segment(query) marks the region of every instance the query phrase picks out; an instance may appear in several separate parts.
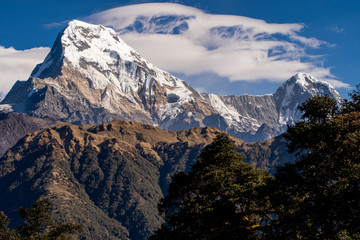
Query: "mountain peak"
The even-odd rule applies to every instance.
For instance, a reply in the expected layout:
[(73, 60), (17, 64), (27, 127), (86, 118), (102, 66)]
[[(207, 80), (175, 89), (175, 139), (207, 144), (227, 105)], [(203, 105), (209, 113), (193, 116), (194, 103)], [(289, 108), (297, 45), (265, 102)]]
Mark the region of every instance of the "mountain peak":
[(301, 84), (305, 84), (305, 85), (309, 82), (314, 82), (312, 83), (319, 82), (319, 80), (315, 78), (311, 75), (306, 73), (298, 73), (292, 77), (291, 78), (291, 79), (295, 79), (297, 83)]
[(96, 25), (92, 24), (82, 21), (76, 19), (72, 19), (74, 20), (69, 21), (66, 28), (70, 27), (74, 27), (79, 26), (85, 28), (93, 28), (93, 29), (97, 28), (103, 25)]
[(54, 64), (58, 63), (59, 67), (66, 66), (70, 64), (77, 69), (83, 70), (85, 67), (85, 63), (89, 63), (99, 71), (113, 71), (112, 67), (118, 62), (120, 58), (125, 61), (132, 61), (140, 56), (135, 51), (119, 38), (113, 29), (107, 28), (101, 25), (95, 25), (72, 19), (64, 30), (60, 32), (50, 52), (42, 64), (39, 65), (32, 73), (31, 77), (55, 77), (53, 76), (46, 76), (47, 70), (50, 69), (54, 69)]
[(328, 83), (324, 81), (319, 80), (309, 74), (303, 73), (298, 73), (283, 83), (279, 88), (274, 95), (275, 97), (276, 105), (279, 115), (279, 123), (285, 127), (283, 130), (285, 129), (287, 124), (292, 125), (296, 120), (300, 119), (302, 113), (298, 109), (299, 104), (305, 101), (309, 98), (315, 95), (319, 95), (321, 96), (328, 95), (336, 99), (339, 104), (342, 100), (340, 95), (335, 89), (335, 88)]
[[(325, 94), (332, 96), (340, 102), (341, 98), (339, 94), (332, 85), (324, 81), (316, 79), (316, 78), (309, 74), (303, 73), (297, 73), (297, 74), (293, 76), (281, 85), (279, 89), (287, 89), (288, 93), (290, 94), (289, 90), (297, 90), (297, 92), (310, 92), (312, 96), (315, 95), (327, 95)], [(296, 85), (297, 87), (294, 86)]]
[(313, 84), (321, 84), (326, 86), (329, 88), (334, 89), (330, 84), (324, 81), (319, 80), (312, 76), (312, 75), (304, 73), (297, 73), (297, 74), (291, 77), (287, 82), (291, 83), (293, 82), (305, 88)]
[[(110, 57), (110, 59), (103, 59), (110, 61), (117, 57), (110, 53), (116, 52), (120, 55), (122, 59), (127, 60), (133, 60), (135, 52), (132, 48), (127, 45), (124, 41), (119, 38), (113, 29), (105, 27), (101, 25), (95, 25), (87, 23), (78, 20), (74, 20), (69, 22), (67, 27), (64, 30), (61, 38), (63, 47), (65, 48), (65, 56), (69, 60), (73, 60), (73, 63), (78, 64), (80, 58), (86, 57), (92, 60), (100, 61), (105, 56), (92, 55), (98, 53), (109, 53), (107, 57)], [(78, 54), (82, 52), (85, 54)]]
[[(116, 33), (113, 29), (105, 27), (101, 25), (94, 25), (77, 20), (73, 20), (68, 23), (67, 27), (60, 32), (50, 52), (45, 59), (43, 63), (38, 65), (31, 74), (31, 78), (53, 78), (64, 74), (64, 70), (68, 74), (74, 75), (75, 70), (77, 75), (87, 80), (91, 89), (105, 89), (110, 86), (118, 93), (124, 96), (129, 97), (131, 102), (136, 101), (130, 96), (132, 92), (137, 92), (141, 86), (145, 84), (147, 88), (151, 87), (154, 78), (161, 85), (165, 84), (174, 87), (181, 84), (178, 79), (173, 78), (169, 80), (170, 74), (159, 69), (143, 58), (132, 48), (125, 43)], [(139, 65), (147, 76), (136, 76), (140, 72), (135, 72)]]
[[(96, 123), (117, 119), (135, 119), (139, 121), (160, 126), (164, 122), (171, 122), (182, 110), (184, 104), (190, 102), (195, 94), (201, 98), (201, 95), (181, 80), (158, 68), (144, 58), (117, 36), (115, 31), (100, 25), (93, 25), (73, 19), (59, 34), (45, 60), (34, 69), (29, 80), (24, 83), (19, 82), (7, 96), (5, 103), (9, 103), (16, 112), (39, 111), (41, 116), (58, 117), (62, 119), (70, 117), (78, 120), (66, 120), (71, 122)], [(52, 104), (39, 107), (38, 101), (43, 102), (61, 101), (56, 106)], [(50, 111), (46, 110), (45, 115), (42, 109), (47, 106), (56, 107)], [(74, 110), (68, 110), (68, 106), (63, 106), (64, 103), (76, 106)], [(29, 98), (34, 102), (29, 103)], [(104, 114), (99, 116), (99, 111)]]
[[(316, 86), (320, 86), (325, 89), (327, 89), (333, 93), (333, 94), (338, 95), (337, 91), (335, 89), (332, 85), (324, 81), (318, 79), (309, 74), (305, 73), (297, 73), (286, 81), (279, 87), (282, 88), (286, 88), (286, 86), (297, 85), (302, 89), (307, 91), (312, 89)], [(315, 93), (314, 91), (314, 94), (318, 94), (322, 95), (322, 93)], [(338, 98), (338, 96), (334, 97)]]

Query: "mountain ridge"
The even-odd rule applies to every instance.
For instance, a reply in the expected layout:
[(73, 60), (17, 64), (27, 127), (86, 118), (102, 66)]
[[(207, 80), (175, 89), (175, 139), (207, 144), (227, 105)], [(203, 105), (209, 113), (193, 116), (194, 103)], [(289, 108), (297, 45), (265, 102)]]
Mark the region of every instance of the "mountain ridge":
[[(32, 202), (42, 197), (50, 198), (54, 206), (53, 213), (56, 220), (74, 221), (82, 224), (85, 229), (80, 239), (146, 239), (160, 224), (162, 220), (157, 211), (157, 203), (166, 191), (172, 175), (180, 171), (188, 171), (191, 165), (206, 145), (211, 143), (217, 134), (227, 134), (240, 152), (246, 153), (248, 161), (254, 165), (271, 171), (284, 160), (291, 161), (291, 157), (282, 158), (281, 153), (286, 152), (286, 146), (278, 143), (279, 139), (269, 140), (260, 144), (254, 143), (247, 143), (213, 127), (197, 128), (178, 131), (168, 131), (142, 123), (115, 120), (110, 122), (97, 125), (77, 125), (63, 124), (34, 132), (25, 136), (0, 159), (0, 207), (13, 221), (13, 225), (18, 225), (19, 220), (15, 210), (20, 206), (28, 207)], [(275, 143), (276, 148), (270, 147)]]

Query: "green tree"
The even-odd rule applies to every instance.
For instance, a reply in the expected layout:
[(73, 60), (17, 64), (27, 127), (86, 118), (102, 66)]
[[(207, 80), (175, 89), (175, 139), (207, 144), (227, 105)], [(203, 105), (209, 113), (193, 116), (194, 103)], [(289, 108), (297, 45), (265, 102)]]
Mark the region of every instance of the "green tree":
[(320, 123), (325, 122), (338, 112), (338, 108), (336, 100), (327, 95), (323, 96), (316, 95), (312, 98), (310, 98), (306, 100), (303, 104), (298, 107), (299, 110), (303, 112), (301, 119), (303, 120), (307, 120), (307, 122), (312, 123)]
[(0, 240), (16, 240), (20, 238), (16, 235), (16, 234), (14, 230), (8, 228), (8, 226), (10, 222), (6, 215), (2, 212), (0, 212)]
[[(297, 162), (278, 168), (274, 178), (268, 185), (268, 192), (277, 217), (264, 234), (269, 239), (359, 239), (360, 225), (360, 111), (349, 111), (338, 113), (333, 101), (326, 97), (317, 96), (303, 103), (300, 109), (304, 111), (302, 121), (297, 122), (294, 126), (289, 127), (285, 136), (289, 143), (289, 151), (297, 153)], [(348, 102), (349, 107), (353, 104)]]
[(173, 176), (172, 182), (169, 187), (167, 196), (160, 200), (159, 207), (160, 213), (164, 215), (166, 223), (149, 239), (259, 239), (259, 230), (267, 219), (263, 205), (259, 204), (256, 188), (263, 185), (268, 176), (265, 172), (255, 168), (248, 164), (243, 162), (244, 156), (236, 152), (233, 144), (227, 136), (223, 135), (218, 135), (212, 144), (206, 147), (204, 151), (200, 154), (196, 163), (191, 166), (191, 170), (187, 173), (181, 172)]
[(343, 113), (360, 112), (360, 84), (356, 85), (356, 88), (353, 92), (349, 94), (350, 99), (345, 99), (343, 103), (342, 111)]
[(19, 233), (22, 239), (51, 240), (51, 239), (56, 240), (71, 239), (71, 235), (75, 234), (82, 230), (82, 226), (78, 224), (72, 223), (55, 223), (51, 217), (50, 213), (51, 207), (51, 202), (47, 199), (40, 199), (32, 204), (32, 207), (27, 209), (20, 207), (18, 210), (19, 215), (25, 220), (25, 224), (18, 227)]

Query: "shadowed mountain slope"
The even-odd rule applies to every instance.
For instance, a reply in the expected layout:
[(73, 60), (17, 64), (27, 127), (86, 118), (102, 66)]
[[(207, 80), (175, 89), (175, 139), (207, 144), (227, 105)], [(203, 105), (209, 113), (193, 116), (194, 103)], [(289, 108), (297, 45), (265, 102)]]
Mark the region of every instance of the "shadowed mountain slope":
[[(214, 139), (216, 135), (223, 132), (215, 128), (209, 127), (178, 131), (167, 131), (142, 123), (119, 121), (113, 121), (108, 123), (92, 126), (61, 125), (36, 132), (28, 135), (22, 139), (0, 159), (0, 203), (1, 207), (11, 219), (16, 219), (14, 210), (22, 205), (26, 207), (40, 197), (49, 197), (54, 204), (53, 215), (59, 220), (64, 219), (81, 223), (85, 229), (82, 237), (88, 239), (146, 239), (149, 235), (162, 221), (157, 212), (157, 202), (164, 194), (173, 174), (180, 171), (186, 171), (195, 160), (202, 149)], [(246, 143), (238, 139), (231, 137), (238, 149), (249, 155), (248, 161), (258, 166), (268, 169), (279, 163), (279, 154), (271, 150), (272, 146), (277, 140), (270, 140), (259, 145), (252, 143)]]
[(61, 122), (57, 120), (49, 118), (39, 118), (33, 117), (23, 114), (18, 114), (4, 111), (0, 111), (0, 157), (10, 148), (16, 144), (18, 140), (19, 140), (27, 134), (34, 132), (43, 128), (60, 124)]

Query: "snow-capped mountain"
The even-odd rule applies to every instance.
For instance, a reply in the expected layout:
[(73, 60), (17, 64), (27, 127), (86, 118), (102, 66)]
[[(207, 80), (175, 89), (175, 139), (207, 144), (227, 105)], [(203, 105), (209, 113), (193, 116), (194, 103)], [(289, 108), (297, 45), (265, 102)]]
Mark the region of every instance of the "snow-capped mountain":
[(213, 126), (229, 132), (247, 141), (254, 141), (266, 139), (277, 135), (283, 131), (286, 124), (298, 120), (300, 115), (295, 108), (309, 96), (316, 94), (327, 94), (340, 100), (339, 94), (328, 84), (321, 82), (306, 74), (299, 74), (293, 77), (283, 84), (275, 94), (262, 96), (219, 96), (211, 94), (201, 94), (183, 81), (159, 69), (139, 55), (135, 50), (130, 47), (111, 29), (74, 20), (59, 34), (50, 52), (43, 62), (36, 67), (27, 81), (18, 81), (1, 103), (3, 107), (11, 108), (16, 112), (21, 112), (40, 117), (50, 117), (77, 124), (83, 123), (94, 124), (116, 119), (129, 120), (146, 123), (170, 130), (174, 130), (205, 126)]
[(221, 96), (202, 94), (207, 98), (209, 103), (221, 114), (230, 127), (227, 131), (247, 141), (257, 141), (270, 138), (280, 134), (286, 130), (288, 124), (291, 125), (296, 121), (300, 120), (301, 114), (297, 107), (307, 99), (315, 95), (328, 95), (334, 98), (340, 103), (342, 98), (334, 88), (326, 82), (318, 80), (308, 74), (298, 73), (283, 83), (274, 94), (259, 96), (244, 95), (240, 96)]
[[(135, 120), (146, 123), (163, 126), (170, 128), (175, 117), (181, 113), (186, 103), (202, 105), (198, 101), (201, 96), (184, 82), (157, 68), (143, 58), (139, 54), (120, 39), (113, 30), (99, 25), (94, 25), (74, 20), (59, 34), (50, 52), (42, 64), (38, 65), (32, 73), (29, 80), (25, 82), (17, 82), (3, 102), (11, 104), (15, 112), (28, 112), (39, 117), (53, 117), (76, 123), (88, 123), (92, 124), (117, 119)], [(192, 118), (197, 118), (196, 110)], [(211, 109), (206, 109), (205, 112), (211, 112)]]
[(297, 109), (300, 104), (310, 97), (317, 95), (328, 95), (336, 99), (340, 104), (341, 100), (341, 97), (337, 91), (330, 85), (324, 81), (320, 81), (311, 76), (311, 75), (300, 73), (294, 76), (281, 85), (274, 95), (277, 110), (278, 114), (278, 122), (281, 127), (282, 131), (286, 130), (285, 128), (287, 124), (292, 125), (295, 121), (299, 120), (301, 116), (301, 112)]

